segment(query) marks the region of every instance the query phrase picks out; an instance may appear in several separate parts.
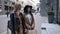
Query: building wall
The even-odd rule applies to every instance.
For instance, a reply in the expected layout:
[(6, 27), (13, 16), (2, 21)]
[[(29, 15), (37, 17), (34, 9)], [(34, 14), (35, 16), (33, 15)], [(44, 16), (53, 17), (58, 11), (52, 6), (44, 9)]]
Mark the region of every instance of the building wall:
[[(54, 18), (55, 18), (54, 20), (56, 23), (57, 18), (56, 14), (57, 16), (57, 0), (53, 0), (54, 2), (53, 1), (53, 6)], [(60, 22), (60, 0), (59, 0), (59, 4), (58, 11), (58, 22)]]
[(48, 15), (47, 14), (48, 10), (48, 6), (45, 4), (47, 4), (47, 0), (40, 0), (40, 12), (41, 16), (47, 17)]
[[(57, 0), (50, 0), (51, 2), (50, 3), (51, 3), (49, 6), (51, 6), (51, 8), (53, 8), (53, 10), (50, 11), (54, 12), (54, 23), (56, 22), (57, 19), (57, 16), (56, 16), (57, 15)], [(51, 5), (52, 4), (52, 6)], [(48, 0), (49, 1), (49, 0)]]
[(54, 18), (54, 22), (56, 22), (57, 18), (56, 20), (57, 15), (56, 17), (57, 13), (56, 14), (57, 10), (57, 0), (53, 0), (52, 4), (53, 2), (53, 6)]
[[(8, 9), (9, 9), (10, 6), (11, 7), (15, 6), (12, 4), (13, 2), (9, 0), (1, 0), (0, 6), (1, 4), (1, 9), (0, 10), (3, 10), (1, 11), (0, 12), (0, 14), (5, 14), (6, 13), (5, 9), (5, 5), (8, 6)], [(9, 11), (11, 10), (7, 10), (8, 11)], [(12, 9), (13, 8), (11, 8), (11, 9)]]
[[(53, 8), (54, 16), (54, 22), (56, 22), (57, 18), (56, 14), (57, 16), (57, 0), (53, 0), (51, 3), (53, 4)], [(58, 11), (58, 22), (60, 22), (60, 0), (59, 0), (59, 4)]]
[(1, 0), (0, 1), (0, 13), (1, 11), (1, 6), (2, 8)]
[(60, 22), (60, 0), (59, 1), (59, 6), (58, 17), (58, 22)]
[[(40, 14), (41, 14), (41, 16), (47, 17), (48, 16), (48, 13), (50, 11), (54, 12), (54, 22), (56, 22), (57, 19), (56, 19), (57, 16), (56, 17), (57, 13), (56, 12), (57, 12), (57, 0), (40, 0)], [(59, 11), (58, 13), (59, 13), (59, 15), (60, 15), (60, 13), (59, 12), (60, 12), (60, 10)], [(58, 20), (60, 20), (59, 17)], [(53, 10), (51, 10), (53, 8)], [(60, 2), (59, 3), (60, 4)], [(60, 1), (60, 0), (59, 0)], [(60, 5), (59, 6), (60, 6)], [(60, 9), (60, 8), (59, 9)], [(60, 16), (59, 16), (60, 17)]]

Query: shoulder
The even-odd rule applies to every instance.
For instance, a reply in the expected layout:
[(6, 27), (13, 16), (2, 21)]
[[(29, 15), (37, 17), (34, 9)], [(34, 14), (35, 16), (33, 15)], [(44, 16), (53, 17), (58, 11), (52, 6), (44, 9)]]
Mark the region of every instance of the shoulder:
[(13, 17), (14, 15), (14, 13), (12, 13), (11, 12), (10, 17)]
[(14, 13), (9, 14), (12, 15), (14, 15)]

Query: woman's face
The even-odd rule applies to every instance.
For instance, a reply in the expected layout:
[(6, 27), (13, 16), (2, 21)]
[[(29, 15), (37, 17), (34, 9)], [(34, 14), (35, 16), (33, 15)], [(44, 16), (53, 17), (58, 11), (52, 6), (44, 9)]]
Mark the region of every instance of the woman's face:
[(18, 15), (19, 15), (20, 11), (19, 10), (15, 13)]
[(31, 9), (28, 7), (27, 11), (28, 10), (29, 13)]

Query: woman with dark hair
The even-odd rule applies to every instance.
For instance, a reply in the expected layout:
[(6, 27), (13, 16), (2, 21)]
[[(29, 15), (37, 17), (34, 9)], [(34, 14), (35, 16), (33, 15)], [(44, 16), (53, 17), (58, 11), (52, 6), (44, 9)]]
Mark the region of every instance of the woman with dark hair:
[(25, 22), (25, 27), (26, 25), (25, 32), (27, 32), (27, 34), (29, 34), (28, 31), (30, 30), (34, 30), (35, 25), (34, 20), (33, 14), (31, 13), (32, 7), (33, 6), (26, 5), (24, 9), (24, 14), (23, 15)]

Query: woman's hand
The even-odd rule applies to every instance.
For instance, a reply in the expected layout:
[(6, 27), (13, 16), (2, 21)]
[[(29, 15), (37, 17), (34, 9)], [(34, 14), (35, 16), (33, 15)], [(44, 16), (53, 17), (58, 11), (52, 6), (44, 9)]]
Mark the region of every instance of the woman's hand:
[(31, 27), (31, 29), (34, 29), (35, 27), (35, 23), (33, 23)]
[(31, 26), (30, 25), (26, 23), (27, 28), (31, 28)]
[(16, 34), (18, 34), (16, 30), (15, 33)]
[(26, 32), (29, 30), (25, 29), (25, 33)]

